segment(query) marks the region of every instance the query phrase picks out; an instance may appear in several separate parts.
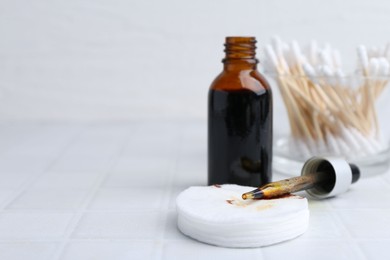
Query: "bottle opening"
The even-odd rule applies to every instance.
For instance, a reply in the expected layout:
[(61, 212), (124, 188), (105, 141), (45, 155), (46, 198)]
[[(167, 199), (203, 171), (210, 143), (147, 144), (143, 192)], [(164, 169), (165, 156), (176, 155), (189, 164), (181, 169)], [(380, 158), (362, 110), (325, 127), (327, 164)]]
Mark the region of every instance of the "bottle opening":
[(256, 42), (257, 42), (255, 37), (226, 37), (225, 42), (225, 50), (226, 56), (224, 60), (225, 61), (231, 59), (255, 59), (256, 51), (255, 53), (256, 47)]
[(228, 45), (229, 43), (232, 44), (237, 43), (256, 44), (256, 38), (251, 36), (250, 37), (234, 36), (230, 36), (226, 37), (225, 41)]

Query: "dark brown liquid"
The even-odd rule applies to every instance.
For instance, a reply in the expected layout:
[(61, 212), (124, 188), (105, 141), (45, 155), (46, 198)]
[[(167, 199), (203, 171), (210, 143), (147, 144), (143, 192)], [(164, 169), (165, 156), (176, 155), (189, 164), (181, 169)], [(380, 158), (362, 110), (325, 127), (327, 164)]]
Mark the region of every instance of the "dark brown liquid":
[(272, 143), (272, 98), (270, 93), (266, 90), (258, 94), (250, 90), (245, 89), (224, 91), (211, 89), (209, 93), (208, 130), (208, 185), (227, 183), (258, 187), (271, 181)]
[(271, 197), (273, 198), (268, 198), (252, 199), (255, 200), (268, 200), (279, 199), (283, 199), (287, 198), (296, 197), (298, 199), (302, 199), (304, 198), (296, 195), (295, 195), (288, 193), (290, 194), (284, 194), (279, 196)]

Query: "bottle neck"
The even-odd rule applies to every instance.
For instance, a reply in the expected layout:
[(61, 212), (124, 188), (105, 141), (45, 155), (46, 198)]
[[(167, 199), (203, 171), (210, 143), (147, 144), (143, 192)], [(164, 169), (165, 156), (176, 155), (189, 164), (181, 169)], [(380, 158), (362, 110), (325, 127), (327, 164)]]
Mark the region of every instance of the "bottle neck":
[(257, 69), (257, 65), (258, 61), (255, 56), (256, 56), (256, 39), (253, 37), (226, 37), (225, 46), (225, 51), (226, 55), (222, 62), (224, 63), (224, 70), (227, 71), (255, 70)]

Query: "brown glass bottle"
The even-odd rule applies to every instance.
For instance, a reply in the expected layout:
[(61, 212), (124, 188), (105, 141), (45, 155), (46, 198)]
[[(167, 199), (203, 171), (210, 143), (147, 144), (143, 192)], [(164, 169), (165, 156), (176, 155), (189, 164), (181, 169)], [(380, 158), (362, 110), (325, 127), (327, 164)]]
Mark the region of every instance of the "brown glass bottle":
[(256, 41), (254, 37), (227, 37), (225, 47), (224, 70), (214, 81), (209, 89), (208, 112), (208, 185), (228, 183), (258, 187), (271, 181), (272, 151), (272, 94), (269, 85), (265, 79), (257, 70), (258, 61), (255, 57)]

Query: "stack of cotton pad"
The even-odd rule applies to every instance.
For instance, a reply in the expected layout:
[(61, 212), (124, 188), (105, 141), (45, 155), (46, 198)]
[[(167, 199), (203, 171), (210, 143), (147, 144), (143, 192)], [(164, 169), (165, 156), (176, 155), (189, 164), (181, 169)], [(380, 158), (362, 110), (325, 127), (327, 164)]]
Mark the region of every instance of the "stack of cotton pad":
[(233, 185), (215, 185), (217, 186), (195, 187), (191, 187), (182, 192), (177, 198), (178, 226), (181, 232), (188, 236), (200, 241), (211, 244), (226, 247), (258, 247), (265, 246), (280, 242), (294, 238), (304, 233), (308, 228), (309, 215), (307, 199), (293, 195), (278, 199), (264, 200), (241, 200), (242, 193), (253, 190), (253, 187), (249, 187)]

